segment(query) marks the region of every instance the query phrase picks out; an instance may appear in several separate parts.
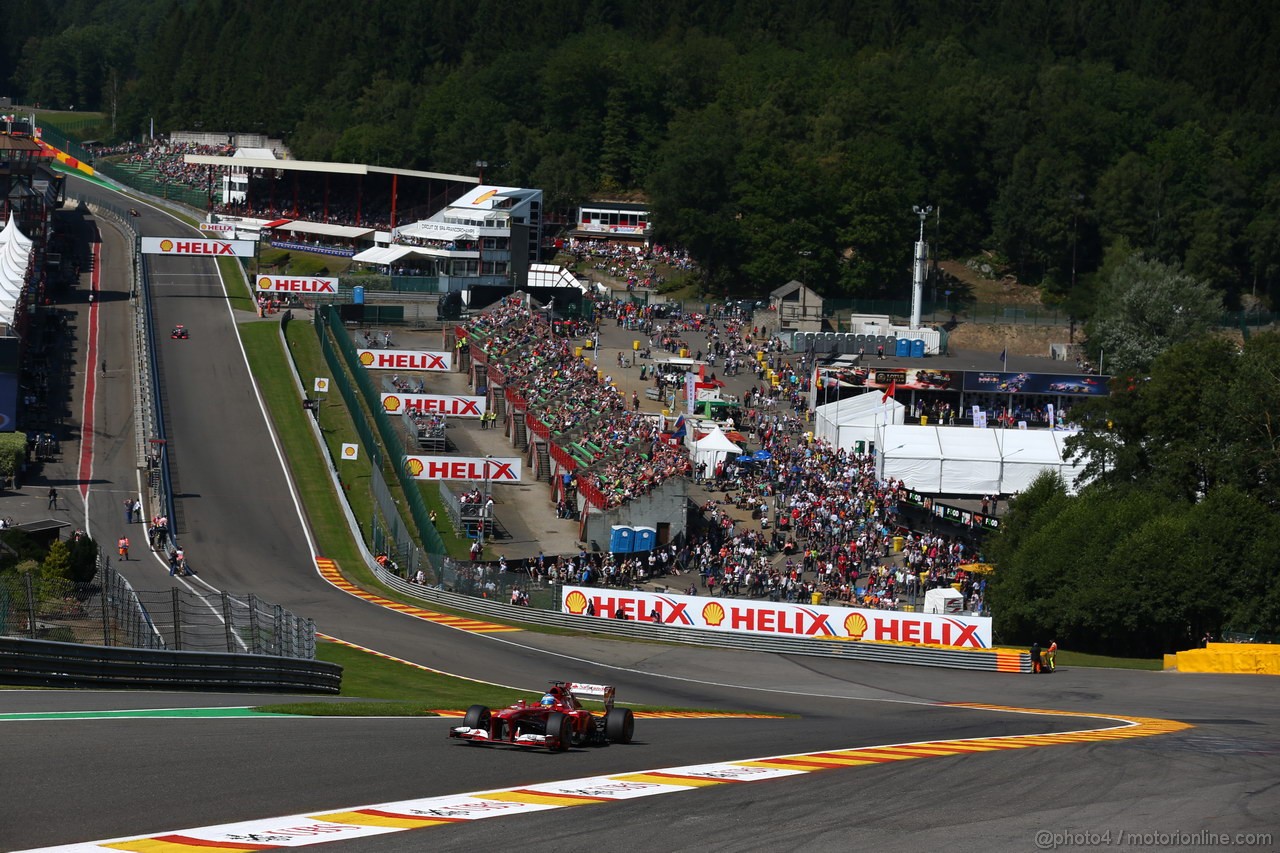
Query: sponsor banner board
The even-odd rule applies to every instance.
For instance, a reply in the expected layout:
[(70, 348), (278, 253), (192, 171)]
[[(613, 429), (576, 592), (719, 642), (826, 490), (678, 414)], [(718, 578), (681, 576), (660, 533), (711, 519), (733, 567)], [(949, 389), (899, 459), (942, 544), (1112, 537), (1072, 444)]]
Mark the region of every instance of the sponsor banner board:
[(665, 625), (723, 631), (757, 633), (769, 635), (911, 643), (929, 646), (954, 646), (977, 649), (992, 647), (991, 617), (916, 613), (777, 602), (768, 602), (567, 586), (562, 588), (562, 612), (583, 616), (590, 603), (596, 616), (610, 618), (620, 609), (628, 619), (636, 621), (657, 621)]
[(385, 411), (390, 414), (397, 414), (409, 411), (429, 413), (437, 413), (455, 417), (480, 418), (486, 411), (487, 398), (483, 396), (468, 396), (400, 393), (381, 393), (381, 401)]
[(405, 456), (405, 469), (413, 478), (421, 480), (452, 480), (485, 481), (497, 484), (506, 483), (520, 483), (522, 475), (522, 459), (518, 457), (497, 458), (445, 456), (412, 456)]
[(141, 250), (143, 254), (186, 256), (204, 256), (253, 257), (255, 253), (255, 245), (252, 241), (156, 237), (141, 237)]
[(1093, 375), (1063, 375), (1032, 373), (966, 371), (963, 386), (965, 391), (1007, 394), (1073, 395), (1080, 396), (1107, 396), (1110, 377)]
[(217, 223), (201, 222), (198, 229), (205, 232), (232, 235), (235, 230), (235, 225), (228, 223)]
[(261, 275), (256, 278), (255, 284), (258, 291), (263, 292), (296, 293), (322, 293), (333, 294), (337, 292), (338, 284), (338, 279), (330, 277), (296, 277), (265, 275)]
[(273, 239), (270, 243), (271, 247), (342, 257), (353, 257), (357, 249), (349, 248), (331, 247), (305, 244), (305, 243)]
[(357, 353), (360, 363), (367, 368), (372, 369), (404, 371), (450, 371), (452, 367), (452, 353), (447, 351), (415, 351), (368, 349), (359, 349)]
[(961, 374), (957, 372), (931, 369), (899, 368), (843, 367), (829, 368), (818, 367), (822, 386), (829, 388), (848, 386), (882, 389), (895, 385), (898, 390), (909, 389), (932, 390), (959, 390), (961, 383)]

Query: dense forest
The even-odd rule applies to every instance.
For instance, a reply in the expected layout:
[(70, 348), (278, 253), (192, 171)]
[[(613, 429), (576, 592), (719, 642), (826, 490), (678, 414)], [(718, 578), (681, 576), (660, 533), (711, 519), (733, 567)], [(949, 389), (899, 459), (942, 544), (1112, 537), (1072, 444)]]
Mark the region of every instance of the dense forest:
[(1169, 346), (1142, 375), (1118, 375), (1109, 397), (1093, 399), (1072, 409), (1084, 430), (1067, 442), (1080, 453), (1093, 484), (1072, 497), (1054, 476), (1048, 474), (1012, 502), (1000, 530), (989, 543), (989, 556), (998, 564), (989, 597), (1000, 636), (1008, 640), (1056, 640), (1065, 647), (1111, 654), (1151, 655), (1195, 646), (1203, 635), (1231, 631), (1280, 637), (1280, 495), (1280, 439), (1274, 425), (1280, 406), (1280, 332), (1254, 336), (1242, 346), (1216, 335), (1203, 335)]
[(482, 159), (492, 180), (544, 188), (553, 207), (591, 196), (647, 197), (662, 239), (691, 248), (713, 284), (766, 289), (800, 274), (829, 294), (902, 296), (919, 203), (934, 206), (928, 235), (946, 257), (986, 251), (1082, 317), (1092, 310), (1091, 282), (1108, 249), (1123, 244), (1212, 284), (1230, 309), (1280, 297), (1280, 119), (1276, 96), (1279, 8), (1265, 3), (1120, 0), (897, 0), (555, 1), (371, 0), (358, 4), (289, 0), (12, 0), (0, 50), (0, 78), (19, 102), (107, 111), (118, 136), (137, 136), (153, 117), (158, 128), (260, 131), (283, 135), (297, 156), (470, 173)]
[(1067, 648), (1147, 654), (1190, 646), (1207, 630), (1280, 631), (1280, 516), (1276, 516), (1280, 448), (1273, 422), (1280, 405), (1280, 335), (1256, 335), (1242, 347), (1210, 333), (1224, 308), (1273, 307), (1280, 299), (1280, 50), (1276, 39), (1280, 9), (1265, 3), (1132, 0), (832, 0), (695, 2), (376, 0), (353, 4), (289, 0), (12, 0), (0, 46), (0, 78), (17, 102), (104, 111), (115, 138), (137, 138), (154, 118), (157, 128), (263, 132), (284, 137), (296, 156), (474, 174), (480, 160), (489, 180), (543, 188), (550, 206), (564, 210), (584, 197), (646, 198), (661, 239), (690, 248), (712, 287), (759, 292), (800, 276), (829, 295), (903, 296), (917, 227), (913, 205), (932, 205), (926, 234), (944, 257), (986, 256), (1088, 323), (1086, 334), (1117, 375), (1110, 395), (1072, 411), (1085, 429), (1073, 442), (1094, 481), (1077, 496), (1048, 476), (1015, 500), (989, 555), (999, 564), (990, 597), (1002, 640), (1056, 639)]

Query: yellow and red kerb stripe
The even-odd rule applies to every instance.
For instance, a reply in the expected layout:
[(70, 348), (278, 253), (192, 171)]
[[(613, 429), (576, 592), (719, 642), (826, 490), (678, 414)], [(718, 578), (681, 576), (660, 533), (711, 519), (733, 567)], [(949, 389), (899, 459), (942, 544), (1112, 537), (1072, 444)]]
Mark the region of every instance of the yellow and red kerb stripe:
[(437, 612), (418, 606), (400, 603), (366, 591), (357, 587), (342, 576), (335, 562), (327, 558), (317, 557), (315, 560), (318, 571), (323, 578), (334, 586), (352, 595), (382, 607), (406, 614), (412, 617), (473, 633), (497, 633), (521, 631), (518, 627), (493, 623)]
[(1021, 735), (880, 745), (639, 771), (465, 794), (436, 797), (192, 829), (174, 833), (81, 843), (45, 849), (65, 853), (113, 850), (135, 853), (192, 853), (196, 851), (254, 851), (301, 847), (315, 844), (536, 811), (590, 805), (729, 784), (768, 780), (808, 773), (1003, 750), (1066, 745), (1159, 735), (1191, 728), (1187, 723), (1126, 715), (1089, 715), (1072, 712), (960, 703), (952, 706), (1012, 713), (1056, 715), (1109, 720), (1114, 726), (1041, 735)]

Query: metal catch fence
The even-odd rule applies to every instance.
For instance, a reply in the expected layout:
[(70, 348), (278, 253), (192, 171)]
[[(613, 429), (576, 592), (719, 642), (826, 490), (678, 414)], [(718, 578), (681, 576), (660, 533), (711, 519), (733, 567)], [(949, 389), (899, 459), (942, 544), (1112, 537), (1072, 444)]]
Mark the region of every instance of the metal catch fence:
[(190, 592), (175, 588), (156, 591), (135, 591), (127, 579), (114, 570), (106, 560), (92, 582), (82, 583), (40, 577), (36, 572), (10, 573), (0, 576), (0, 635), (80, 644), (165, 650), (207, 651), (278, 656), (311, 660), (315, 657), (315, 623), (251, 595)]

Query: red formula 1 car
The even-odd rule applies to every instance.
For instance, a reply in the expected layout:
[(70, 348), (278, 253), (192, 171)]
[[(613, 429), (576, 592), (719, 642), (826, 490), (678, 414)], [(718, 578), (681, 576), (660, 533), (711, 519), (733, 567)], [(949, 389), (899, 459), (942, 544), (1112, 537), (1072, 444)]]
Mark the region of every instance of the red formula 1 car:
[(176, 324), (171, 333), (171, 339), (189, 339), (189, 332), (183, 324)]
[[(451, 727), (447, 736), (464, 740), (471, 744), (506, 745), (543, 748), (559, 753), (573, 747), (631, 742), (634, 730), (634, 715), (630, 709), (614, 707), (614, 687), (555, 681), (538, 703), (522, 701), (495, 712), (482, 704), (469, 707), (462, 726)], [(598, 716), (579, 704), (578, 697), (601, 699), (605, 705), (605, 715)]]

